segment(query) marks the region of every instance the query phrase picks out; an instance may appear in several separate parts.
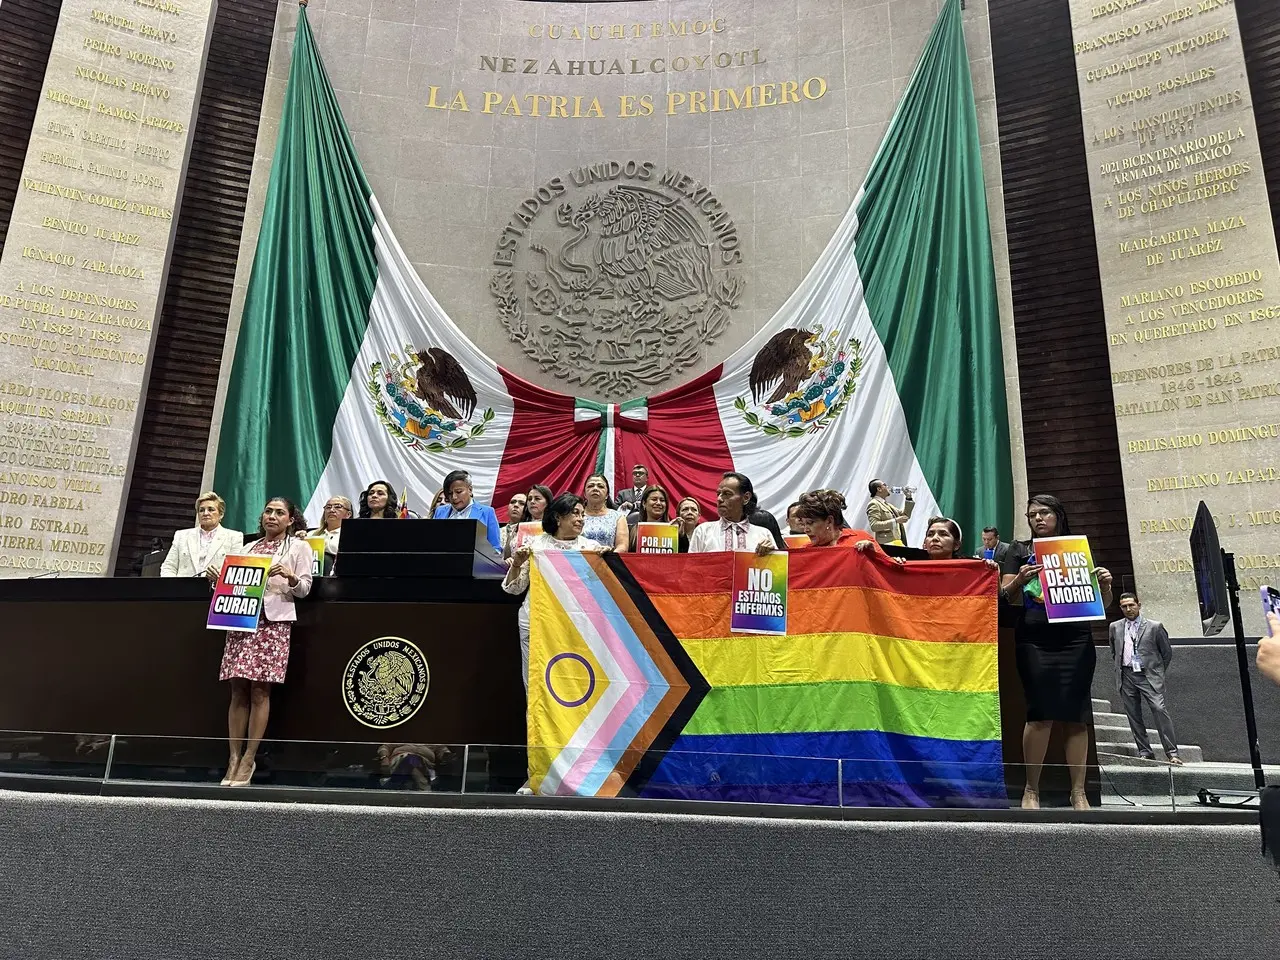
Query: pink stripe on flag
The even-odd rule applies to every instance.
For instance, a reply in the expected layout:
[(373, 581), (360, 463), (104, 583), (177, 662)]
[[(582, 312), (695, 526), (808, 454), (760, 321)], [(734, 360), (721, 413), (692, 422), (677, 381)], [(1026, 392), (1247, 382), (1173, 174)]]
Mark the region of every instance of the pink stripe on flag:
[[(624, 722), (643, 698), (646, 682), (643, 674), (586, 583), (573, 570), (567, 556), (559, 555), (553, 561), (578, 607), (587, 617), (613, 656), (626, 678), (627, 687), (587, 745), (563, 778), (557, 793), (577, 794), (585, 778), (595, 765), (603, 751), (609, 747)], [(594, 747), (594, 757), (590, 756)]]

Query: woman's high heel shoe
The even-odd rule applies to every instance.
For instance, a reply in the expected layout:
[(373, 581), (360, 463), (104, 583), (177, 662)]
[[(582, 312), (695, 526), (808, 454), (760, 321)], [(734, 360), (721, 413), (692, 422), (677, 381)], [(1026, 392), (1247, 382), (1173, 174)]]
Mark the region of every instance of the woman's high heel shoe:
[(220, 786), (229, 786), (233, 781), (234, 777), (239, 765), (239, 757), (233, 761), (229, 761), (225, 776), (220, 782)]

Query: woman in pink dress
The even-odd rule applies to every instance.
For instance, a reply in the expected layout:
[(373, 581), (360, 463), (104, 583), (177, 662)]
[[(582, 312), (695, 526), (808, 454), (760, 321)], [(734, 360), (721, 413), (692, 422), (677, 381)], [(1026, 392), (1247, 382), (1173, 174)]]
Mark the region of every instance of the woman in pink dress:
[(256, 768), (255, 755), (268, 722), (271, 684), (284, 682), (288, 659), (291, 628), (296, 616), (293, 599), (307, 596), (312, 586), (312, 549), (307, 542), (288, 535), (295, 507), (287, 498), (277, 497), (267, 501), (260, 519), (259, 539), (243, 548), (245, 553), (273, 556), (260, 624), (254, 633), (228, 633), (219, 678), (231, 682), (231, 699), (228, 718), (230, 752), (227, 773), (221, 784), (240, 787), (250, 783)]

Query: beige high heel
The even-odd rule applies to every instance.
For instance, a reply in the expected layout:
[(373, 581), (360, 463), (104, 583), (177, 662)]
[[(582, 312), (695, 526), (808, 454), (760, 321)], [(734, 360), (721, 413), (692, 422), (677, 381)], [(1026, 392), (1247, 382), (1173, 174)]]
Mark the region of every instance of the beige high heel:
[(229, 762), (226, 774), (220, 782), (220, 786), (227, 786), (232, 783), (235, 773), (239, 765), (239, 758), (236, 758), (234, 763)]
[(243, 779), (232, 780), (228, 785), (234, 787), (246, 786), (249, 785), (256, 771), (256, 761), (251, 764), (251, 765), (248, 775)]

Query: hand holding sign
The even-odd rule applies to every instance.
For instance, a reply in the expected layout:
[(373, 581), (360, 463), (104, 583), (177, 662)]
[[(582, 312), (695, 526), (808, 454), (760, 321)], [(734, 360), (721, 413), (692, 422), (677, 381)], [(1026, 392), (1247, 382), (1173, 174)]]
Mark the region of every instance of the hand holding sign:
[(254, 632), (258, 626), (270, 569), (274, 569), (271, 556), (261, 555), (233, 556), (225, 557), (217, 580), (207, 619), (207, 628), (240, 632)]
[(268, 577), (277, 576), (282, 576), (289, 580), (291, 585), (296, 585), (297, 580), (291, 568), (286, 564), (279, 561), (272, 563), (268, 571)]
[(765, 556), (757, 556), (750, 553), (733, 553), (732, 604), (730, 626), (730, 632), (781, 635), (786, 633), (787, 605), (788, 553), (776, 552)]
[(1023, 564), (1016, 575), (1013, 585), (1020, 589), (1033, 580), (1036, 579), (1044, 568), (1038, 564)]
[(676, 554), (678, 550), (679, 527), (675, 524), (642, 522), (637, 524), (637, 552), (644, 554)]
[[(1072, 622), (1105, 619), (1104, 595), (1110, 595), (1111, 574), (1104, 568), (1094, 566), (1087, 538), (1074, 536), (1040, 538), (1034, 541), (1035, 558), (1040, 569), (1039, 574), (1047, 619), (1052, 622)], [(1020, 577), (1032, 565), (1027, 565), (1018, 573)]]

